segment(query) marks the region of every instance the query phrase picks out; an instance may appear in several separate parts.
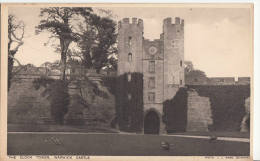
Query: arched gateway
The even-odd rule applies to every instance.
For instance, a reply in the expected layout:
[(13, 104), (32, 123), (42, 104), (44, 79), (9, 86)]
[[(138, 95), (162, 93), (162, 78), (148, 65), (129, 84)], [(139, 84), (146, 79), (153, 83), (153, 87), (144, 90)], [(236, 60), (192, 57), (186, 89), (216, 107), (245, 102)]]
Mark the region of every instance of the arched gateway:
[(144, 118), (144, 134), (159, 134), (160, 130), (160, 118), (156, 112), (152, 110), (148, 112), (147, 113)]

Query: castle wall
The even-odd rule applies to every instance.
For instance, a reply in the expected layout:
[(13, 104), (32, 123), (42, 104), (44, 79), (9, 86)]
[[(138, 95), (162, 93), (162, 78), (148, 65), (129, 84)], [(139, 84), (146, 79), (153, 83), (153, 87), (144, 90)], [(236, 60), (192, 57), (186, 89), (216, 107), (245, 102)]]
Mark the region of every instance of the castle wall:
[(42, 120), (43, 122), (45, 118), (50, 118), (50, 104), (46, 97), (42, 96), (42, 93), (44, 89), (42, 88), (38, 90), (34, 89), (33, 85), (33, 81), (36, 76), (37, 75), (23, 75), (22, 79), (16, 77), (12, 79), (12, 82), (11, 87), (8, 93), (8, 123), (14, 123), (18, 124), (23, 123), (42, 123)]
[(189, 91), (188, 92), (188, 103), (187, 120), (187, 124), (186, 131), (209, 131), (208, 126), (212, 124), (213, 122), (212, 117), (212, 113), (210, 103), (210, 101), (208, 97), (203, 97), (199, 96), (197, 92), (195, 90), (191, 90)]
[[(8, 93), (8, 123), (19, 124), (28, 124), (26, 123), (34, 124), (51, 124), (55, 122), (51, 118), (51, 112), (50, 102), (47, 97), (42, 95), (45, 89), (42, 87), (38, 90), (34, 89), (33, 82), (36, 78), (40, 78), (44, 73), (39, 70), (36, 70), (36, 67), (27, 68), (27, 72), (22, 70), (19, 74), (14, 75), (14, 77), (11, 82), (11, 87)], [(76, 82), (71, 81), (69, 85), (69, 89), (70, 101), (69, 110), (65, 117), (65, 123), (69, 123), (73, 122), (76, 124), (87, 122), (92, 118), (98, 116), (94, 116), (99, 111), (101, 112), (105, 111), (105, 114), (110, 113), (105, 117), (109, 116), (114, 117), (114, 104), (115, 106), (114, 96), (103, 86), (101, 84), (102, 79), (100, 74), (88, 72), (87, 76), (91, 82), (96, 84), (98, 88), (108, 95), (108, 98), (103, 98), (99, 96), (95, 96), (95, 99), (93, 99), (93, 85), (88, 82), (81, 82), (81, 90), (76, 86)], [(82, 93), (85, 100), (86, 99), (88, 103), (92, 105), (88, 108), (81, 105), (81, 101), (78, 96)], [(60, 79), (59, 75), (49, 75), (49, 77), (55, 79)], [(91, 111), (98, 111), (96, 113), (93, 112), (89, 115), (85, 115), (86, 108), (88, 113), (90, 113), (91, 109), (95, 109)], [(100, 119), (103, 118), (102, 114), (99, 115)]]
[(250, 77), (238, 77), (238, 79), (237, 84), (240, 85), (246, 85), (250, 84)]
[(233, 77), (211, 77), (209, 80), (209, 84), (212, 85), (231, 85), (235, 84), (235, 78)]
[(236, 82), (235, 77), (196, 77), (198, 76), (194, 77), (189, 76), (185, 78), (185, 81), (186, 85), (249, 85), (250, 83), (250, 77), (238, 77), (237, 81)]
[(209, 130), (218, 131), (237, 131), (241, 130), (241, 125), (242, 123), (247, 126), (246, 121), (249, 115), (250, 105), (248, 102), (250, 95), (250, 85), (206, 85), (195, 85), (193, 86), (187, 86), (189, 90), (188, 93), (188, 107), (187, 116), (188, 122), (187, 127), (187, 131), (205, 131)]

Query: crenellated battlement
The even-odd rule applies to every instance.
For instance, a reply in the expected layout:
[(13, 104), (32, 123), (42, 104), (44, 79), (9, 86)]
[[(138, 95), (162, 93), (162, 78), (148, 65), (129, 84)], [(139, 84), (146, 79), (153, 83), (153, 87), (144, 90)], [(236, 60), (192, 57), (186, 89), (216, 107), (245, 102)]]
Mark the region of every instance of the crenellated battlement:
[(134, 17), (132, 18), (124, 18), (120, 21), (118, 23), (118, 29), (119, 29), (124, 25), (128, 25), (126, 26), (131, 25), (137, 25), (139, 27), (143, 28), (143, 21), (144, 20), (140, 19)]
[(167, 17), (169, 18), (165, 18), (163, 21), (163, 24), (166, 25), (180, 25), (184, 26), (184, 20), (179, 18), (180, 17), (175, 17), (175, 21), (176, 22), (172, 23), (172, 18), (171, 17)]

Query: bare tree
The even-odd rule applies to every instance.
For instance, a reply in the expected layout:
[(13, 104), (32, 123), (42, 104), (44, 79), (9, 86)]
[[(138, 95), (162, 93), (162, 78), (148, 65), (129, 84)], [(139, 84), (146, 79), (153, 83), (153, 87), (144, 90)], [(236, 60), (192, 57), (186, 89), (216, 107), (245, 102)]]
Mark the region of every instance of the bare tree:
[(24, 29), (25, 25), (24, 25), (23, 21), (18, 21), (16, 17), (13, 15), (9, 15), (8, 18), (8, 91), (11, 85), (11, 80), (14, 74), (13, 71), (13, 66), (15, 61), (17, 62), (19, 66), (22, 66), (20, 62), (15, 58), (15, 55), (19, 49), (24, 43), (23, 41), (24, 37)]

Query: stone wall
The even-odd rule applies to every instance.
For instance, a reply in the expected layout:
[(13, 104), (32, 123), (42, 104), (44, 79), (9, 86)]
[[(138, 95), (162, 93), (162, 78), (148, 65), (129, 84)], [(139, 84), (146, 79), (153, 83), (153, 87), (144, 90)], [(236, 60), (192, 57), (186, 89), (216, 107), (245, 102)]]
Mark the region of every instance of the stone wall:
[(199, 96), (197, 92), (194, 90), (189, 90), (188, 93), (188, 103), (187, 120), (187, 124), (186, 131), (209, 131), (208, 126), (212, 124), (213, 123), (211, 110), (210, 101), (208, 97), (203, 97)]
[(187, 125), (186, 131), (235, 131), (248, 132), (249, 130), (250, 110), (250, 86), (246, 85), (240, 85), (208, 86), (189, 86), (188, 96)]
[(12, 81), (11, 87), (8, 93), (8, 122), (11, 123), (42, 123), (47, 120), (50, 116), (50, 104), (46, 97), (42, 95), (42, 93), (44, 89), (42, 88), (38, 90), (35, 90), (32, 83), (34, 79), (34, 78), (28, 76), (21, 79), (14, 78)]
[(193, 76), (195, 77), (186, 76), (185, 79), (185, 84), (188, 85), (221, 85), (249, 85), (250, 83), (250, 77), (238, 77), (237, 81), (235, 78), (236, 77), (205, 77)]
[[(92, 119), (93, 120), (99, 117), (105, 124), (109, 124), (115, 115), (115, 108), (114, 110), (115, 99), (113, 95), (102, 85), (102, 79), (97, 73), (93, 74), (88, 73), (86, 76), (90, 79), (80, 82), (80, 89), (77, 85), (76, 81), (72, 81), (69, 85), (70, 104), (68, 113), (65, 116), (65, 123), (74, 124), (85, 123)], [(42, 87), (38, 90), (35, 89), (33, 85), (33, 81), (41, 76), (43, 72), (36, 72), (30, 73), (22, 71), (20, 74), (16, 74), (12, 81), (11, 87), (8, 93), (8, 123), (18, 124), (22, 123), (27, 124), (27, 123), (38, 124), (54, 124), (53, 120), (51, 119), (50, 108), (50, 103), (46, 96), (42, 95), (45, 89)], [(54, 79), (59, 79), (59, 76), (53, 75), (48, 76)], [(88, 104), (87, 108), (83, 103), (82, 97)], [(28, 71), (31, 72), (30, 68)]]

